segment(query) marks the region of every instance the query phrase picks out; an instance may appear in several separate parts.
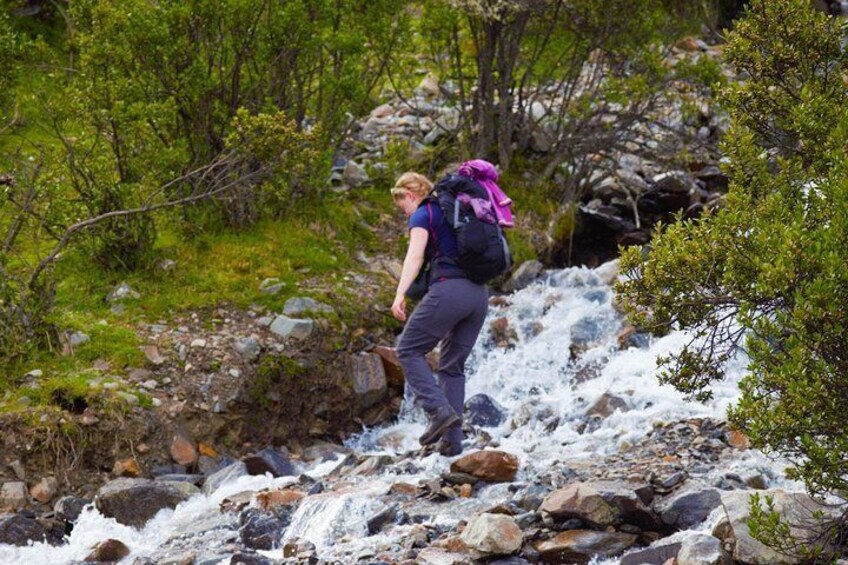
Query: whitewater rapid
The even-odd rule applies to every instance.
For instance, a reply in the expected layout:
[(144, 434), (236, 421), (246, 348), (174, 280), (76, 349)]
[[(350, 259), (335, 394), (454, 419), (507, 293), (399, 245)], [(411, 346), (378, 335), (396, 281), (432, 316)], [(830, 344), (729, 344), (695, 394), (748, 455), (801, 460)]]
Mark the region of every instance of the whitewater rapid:
[[(483, 392), (502, 405), (509, 417), (499, 427), (486, 429), (494, 445), (519, 457), (521, 464), (517, 481), (530, 482), (558, 462), (578, 462), (613, 454), (645, 437), (656, 422), (674, 422), (694, 417), (724, 418), (727, 408), (738, 397), (738, 382), (746, 367), (742, 355), (728, 363), (726, 378), (713, 387), (714, 398), (706, 404), (687, 401), (671, 387), (658, 384), (656, 357), (680, 350), (691, 338), (679, 331), (660, 338), (643, 337), (639, 347), (620, 348), (616, 337), (624, 322), (614, 306), (609, 265), (596, 270), (581, 268), (551, 271), (530, 286), (507, 297), (505, 305), (491, 307), (484, 330), (468, 361), (467, 398)], [(84, 511), (64, 547), (37, 544), (24, 548), (0, 547), (0, 563), (60, 565), (83, 559), (97, 542), (111, 537), (123, 541), (133, 552), (124, 564), (167, 548), (190, 551), (199, 548), (211, 558), (232, 542), (238, 516), (220, 514), (221, 500), (240, 491), (282, 487), (296, 481), (293, 477), (274, 479), (269, 476), (239, 478), (209, 495), (197, 494), (173, 510), (163, 510), (141, 530), (125, 527), (89, 508)], [(450, 459), (434, 454), (407, 465), (390, 466), (379, 476), (366, 478), (343, 489), (305, 498), (295, 513), (283, 539), (305, 539), (315, 544), (320, 557), (354, 561), (383, 549), (396, 547), (410, 526), (398, 526), (375, 536), (366, 537), (366, 520), (387, 506), (380, 499), (394, 482), (436, 478), (450, 466)], [(421, 414), (407, 407), (397, 424), (365, 430), (346, 444), (358, 453), (399, 455), (418, 448), (417, 439), (424, 427)], [(491, 485), (472, 499), (460, 499), (438, 505), (422, 506), (436, 523), (448, 527), (511, 497), (506, 485)], [(606, 392), (625, 400), (628, 410), (613, 412), (592, 431), (581, 432), (580, 424), (587, 408)], [(783, 466), (752, 450), (742, 453), (725, 472), (770, 469), (770, 475), (780, 476)], [(492, 320), (505, 317), (516, 335), (509, 347), (499, 347), (487, 332)], [(319, 480), (331, 471), (337, 462), (332, 461), (301, 469)], [(261, 552), (270, 557), (282, 558), (281, 550)], [(220, 563), (230, 562), (222, 554)]]

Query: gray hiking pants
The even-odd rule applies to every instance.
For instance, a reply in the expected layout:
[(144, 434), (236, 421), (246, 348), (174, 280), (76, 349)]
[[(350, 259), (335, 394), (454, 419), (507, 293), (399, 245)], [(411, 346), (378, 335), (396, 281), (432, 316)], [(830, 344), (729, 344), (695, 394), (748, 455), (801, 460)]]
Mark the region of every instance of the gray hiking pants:
[[(465, 395), (465, 362), (475, 343), (484, 321), (488, 306), (488, 290), (486, 286), (477, 284), (465, 279), (448, 279), (434, 283), (408, 320), (399, 340), (397, 350), (398, 358), (405, 374), (407, 385), (414, 395), (414, 399), (426, 412), (432, 413), (448, 403), (462, 418)], [(441, 344), (437, 381), (434, 377), (425, 357), (441, 340)], [(460, 443), (462, 439), (461, 425), (457, 424), (442, 436), (449, 443)]]

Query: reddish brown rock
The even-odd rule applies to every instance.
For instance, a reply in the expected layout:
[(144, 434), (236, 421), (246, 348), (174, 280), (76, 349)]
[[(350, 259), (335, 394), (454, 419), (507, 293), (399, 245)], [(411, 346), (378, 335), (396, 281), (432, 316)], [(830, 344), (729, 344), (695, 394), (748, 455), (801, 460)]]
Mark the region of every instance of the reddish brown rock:
[(198, 448), (199, 454), (205, 456), (215, 458), (219, 457), (218, 452), (212, 447), (202, 442), (198, 442)]
[(727, 434), (727, 443), (731, 446), (738, 449), (742, 450), (746, 450), (750, 448), (750, 442), (747, 436), (742, 432), (738, 430), (729, 430)]
[(178, 464), (188, 466), (194, 464), (198, 458), (198, 452), (194, 442), (183, 433), (176, 433), (173, 437), (170, 448), (170, 453), (173, 460)]
[(396, 350), (393, 348), (385, 346), (378, 346), (373, 349), (373, 352), (380, 356), (389, 386), (399, 387), (403, 387), (405, 382), (402, 368), (398, 360)]
[(113, 539), (108, 539), (97, 544), (93, 550), (85, 559), (86, 562), (107, 563), (112, 563), (117, 562), (128, 556), (130, 552), (129, 548), (121, 541)]
[(301, 499), (307, 495), (303, 492), (295, 490), (281, 490), (279, 491), (270, 491), (260, 492), (256, 494), (257, 505), (264, 510), (270, 511), (276, 508), (297, 505)]
[(519, 466), (518, 458), (511, 454), (496, 450), (485, 450), (469, 454), (454, 462), (451, 466), (451, 471), (470, 474), (479, 479), (489, 482), (508, 482), (514, 480)]
[(113, 467), (112, 472), (113, 475), (121, 477), (136, 477), (140, 476), (141, 472), (140, 466), (135, 458), (130, 457), (125, 459), (116, 460)]

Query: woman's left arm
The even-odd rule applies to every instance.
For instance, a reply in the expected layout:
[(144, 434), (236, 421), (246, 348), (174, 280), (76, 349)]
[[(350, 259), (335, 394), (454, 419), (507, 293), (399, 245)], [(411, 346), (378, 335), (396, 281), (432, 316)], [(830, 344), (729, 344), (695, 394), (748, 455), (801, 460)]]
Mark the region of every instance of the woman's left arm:
[(394, 316), (401, 321), (405, 321), (406, 317), (405, 310), (405, 305), (406, 293), (418, 274), (424, 262), (425, 252), (429, 235), (426, 229), (418, 227), (413, 227), (410, 232), (410, 240), (403, 266), (394, 301), (391, 309)]

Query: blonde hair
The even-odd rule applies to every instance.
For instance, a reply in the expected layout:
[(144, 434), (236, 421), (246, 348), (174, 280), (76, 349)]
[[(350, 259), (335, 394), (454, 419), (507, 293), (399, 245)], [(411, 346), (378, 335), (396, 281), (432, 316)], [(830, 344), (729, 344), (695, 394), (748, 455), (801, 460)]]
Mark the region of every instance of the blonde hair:
[(402, 198), (408, 192), (419, 198), (424, 198), (429, 192), (433, 186), (432, 182), (424, 176), (418, 173), (412, 172), (406, 172), (399, 177), (396, 182), (394, 187), (390, 191), (395, 200)]

